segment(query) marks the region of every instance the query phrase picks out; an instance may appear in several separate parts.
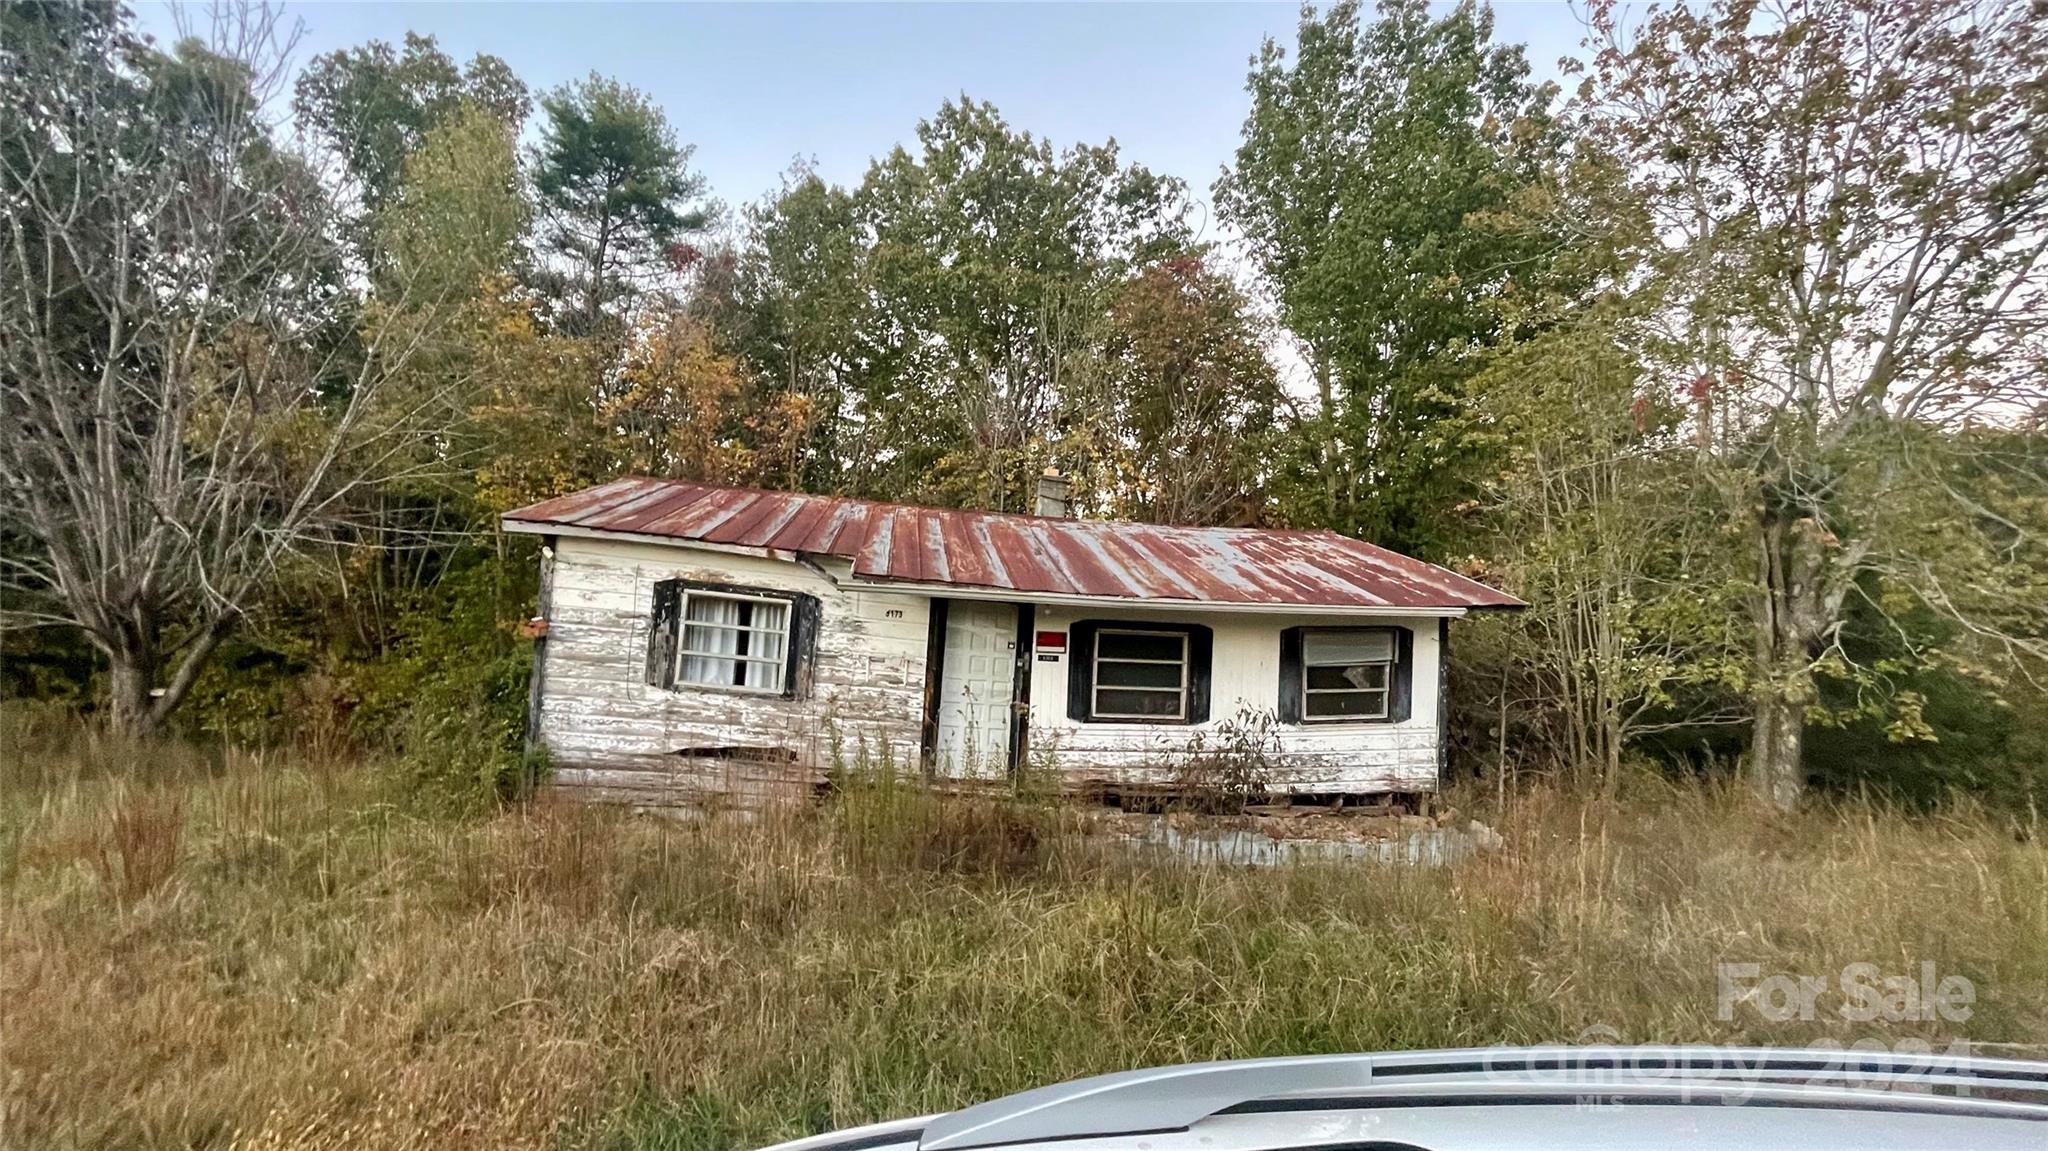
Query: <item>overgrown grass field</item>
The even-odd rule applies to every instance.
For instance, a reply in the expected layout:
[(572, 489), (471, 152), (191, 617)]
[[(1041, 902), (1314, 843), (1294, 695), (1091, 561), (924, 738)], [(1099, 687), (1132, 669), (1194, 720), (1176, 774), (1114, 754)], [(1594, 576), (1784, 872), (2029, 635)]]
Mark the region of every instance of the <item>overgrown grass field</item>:
[[(1718, 790), (1635, 779), (1615, 802), (1535, 789), (1493, 813), (1507, 847), (1451, 869), (1316, 866), (1236, 871), (1134, 856), (1080, 832), (1077, 817), (1038, 803), (936, 799), (905, 786), (865, 785), (813, 810), (685, 823), (541, 804), (477, 815), (430, 814), (385, 770), (345, 761), (15, 735), (0, 765), (0, 1144), (27, 1147), (731, 1148), (878, 1118), (937, 1110), (1064, 1077), (1162, 1061), (1321, 1051), (1582, 1040), (1788, 1043), (1967, 1039), (1981, 1051), (2048, 1055), (2048, 856), (2030, 824), (1968, 811), (1915, 816), (1854, 804), (1778, 818)], [(1966, 1022), (1849, 1023), (1826, 1000), (1812, 1021), (1770, 1022), (1746, 1004), (1719, 1018), (1717, 963), (1830, 978), (1855, 961), (1916, 975), (1923, 960), (1971, 980), (1979, 995)]]

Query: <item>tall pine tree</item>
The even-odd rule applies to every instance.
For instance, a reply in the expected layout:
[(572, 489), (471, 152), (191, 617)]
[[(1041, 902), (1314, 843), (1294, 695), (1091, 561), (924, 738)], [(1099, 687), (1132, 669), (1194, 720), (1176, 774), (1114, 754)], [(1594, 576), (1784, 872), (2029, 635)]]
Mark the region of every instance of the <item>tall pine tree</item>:
[(596, 74), (550, 92), (540, 102), (546, 119), (533, 161), (534, 184), (542, 218), (541, 243), (558, 264), (545, 285), (557, 299), (559, 325), (574, 334), (595, 336), (620, 329), (634, 299), (688, 262), (683, 240), (706, 229), (711, 217), (704, 180), (687, 166), (692, 149), (679, 143), (663, 112), (638, 90)]

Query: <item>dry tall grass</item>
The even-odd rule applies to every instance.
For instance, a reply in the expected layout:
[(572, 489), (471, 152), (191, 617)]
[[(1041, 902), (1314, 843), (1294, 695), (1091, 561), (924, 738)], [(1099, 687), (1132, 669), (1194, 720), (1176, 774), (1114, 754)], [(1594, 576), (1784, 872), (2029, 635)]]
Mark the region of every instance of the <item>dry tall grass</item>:
[[(1054, 1079), (1142, 1063), (1271, 1053), (1572, 1040), (1791, 1042), (1968, 1038), (2048, 1054), (2048, 850), (2010, 826), (1970, 813), (1915, 819), (1859, 806), (1778, 819), (1729, 794), (1642, 782), (1611, 806), (1554, 791), (1524, 796), (1500, 819), (1506, 850), (1446, 871), (1318, 867), (1236, 872), (1117, 855), (1044, 806), (939, 800), (899, 787), (860, 788), (821, 810), (686, 825), (547, 805), (471, 820), (416, 816), (376, 770), (339, 762), (17, 739), (0, 764), (0, 1142), (10, 1147), (730, 1147), (886, 1116), (941, 1109)], [(1809, 1022), (1717, 1017), (1716, 963), (1831, 975), (1852, 961), (1912, 972), (1923, 959), (1974, 982), (1980, 997), (1968, 1023), (1851, 1024), (1826, 1011)]]

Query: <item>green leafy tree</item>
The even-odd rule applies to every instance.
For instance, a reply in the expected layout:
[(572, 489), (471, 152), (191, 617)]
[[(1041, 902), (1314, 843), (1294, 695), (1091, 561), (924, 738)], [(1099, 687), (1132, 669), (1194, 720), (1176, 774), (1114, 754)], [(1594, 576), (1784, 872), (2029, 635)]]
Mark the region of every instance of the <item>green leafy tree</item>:
[(1934, 453), (1941, 466), (1917, 469), (1917, 483), (1962, 491), (2012, 526), (2002, 538), (1957, 515), (1922, 516), (1951, 499), (1945, 490), (1901, 491), (1889, 522), (1871, 528), (1906, 533), (1893, 547), (1925, 555), (1945, 555), (1938, 578), (1988, 578), (2008, 606), (1986, 622), (1980, 605), (1974, 629), (1926, 598), (1899, 594), (1873, 572), (1862, 573), (1859, 591), (1847, 599), (1837, 658), (1824, 659), (1807, 723), (1806, 770), (1816, 782), (1837, 791), (1872, 788), (1919, 803), (1941, 803), (1959, 792), (2023, 812), (2048, 801), (2048, 676), (2012, 657), (2010, 633), (2039, 627), (2035, 606), (2048, 601), (2048, 488), (2033, 479), (2048, 456), (2048, 425), (2034, 421), (2018, 427), (1980, 424), (1951, 433), (1922, 428), (1915, 454)]
[(433, 37), (408, 33), (401, 49), (381, 40), (313, 57), (294, 84), (292, 107), (297, 123), (338, 157), (368, 219), (358, 230), (358, 240), (366, 246), (376, 218), (399, 191), (408, 159), (437, 125), (480, 109), (516, 135), (531, 108), (528, 90), (500, 57), (481, 54), (462, 67), (438, 47)]
[(1631, 350), (1641, 318), (1634, 301), (1611, 298), (1495, 351), (1476, 380), (1502, 443), (1500, 466), (1484, 484), (1487, 572), (1530, 602), (1529, 610), (1496, 624), (1470, 651), (1488, 665), (1474, 680), (1506, 682), (1495, 721), (1515, 731), (1518, 755), (1584, 775), (1611, 790), (1626, 758), (1653, 744), (1708, 738), (1739, 723), (1746, 668), (1741, 613), (1746, 582), (1739, 543), (1727, 532), (1684, 424), (1686, 409)]
[(407, 159), (402, 180), (393, 197), (394, 210), (379, 223), (378, 242), (387, 276), (413, 301), (468, 298), (478, 293), (489, 279), (518, 270), (532, 212), (523, 194), (512, 132), (496, 114), (478, 105), (467, 105), (427, 132)]
[(769, 387), (805, 400), (813, 421), (805, 447), (800, 482), (815, 490), (836, 490), (845, 483), (849, 467), (846, 444), (860, 435), (860, 400), (866, 380), (889, 369), (876, 334), (874, 298), (869, 291), (867, 249), (860, 230), (855, 195), (799, 167), (772, 198), (747, 209), (748, 241), (739, 259), (730, 308), (716, 320)]
[(381, 451), (413, 462), (408, 481), (388, 483), (367, 495), (379, 529), (349, 542), (346, 555), (332, 557), (331, 570), (354, 574), (352, 629), (369, 647), (383, 648), (385, 624), (489, 529), (494, 508), (478, 498), (474, 469), (495, 456), (497, 427), (475, 418), (504, 363), (507, 337), (491, 328), (529, 296), (516, 280), (524, 261), (530, 214), (512, 135), (502, 119), (471, 105), (428, 131), (407, 161), (402, 180), (377, 228), (378, 290), (365, 308), (362, 330), (379, 343), (409, 347), (402, 386), (392, 389), (391, 403), (410, 406), (432, 397), (444, 407), (433, 418), (446, 434), (377, 447)]
[(263, 78), (277, 75), (275, 13), (254, 7), (214, 26), (217, 42), (183, 41), (166, 55), (138, 40), (121, 13), (51, 4), (0, 9), (0, 281), (0, 520), (11, 543), (0, 566), (9, 622), (76, 627), (106, 659), (110, 717), (117, 727), (143, 733), (160, 727), (292, 560), (344, 531), (357, 494), (408, 469), (411, 458), (391, 447), (433, 438), (444, 380), (392, 403), (413, 345), (336, 338), (357, 325), (359, 300), (344, 288), (337, 207), (302, 157), (279, 146), (263, 117)]
[(1754, 567), (1749, 610), (1752, 775), (1758, 792), (1780, 807), (1795, 804), (1806, 779), (1802, 747), (1822, 676), (1878, 682), (1844, 639), (1853, 599), (1895, 618), (1921, 607), (2022, 663), (2045, 657), (2036, 530), (2020, 512), (2048, 483), (2041, 458), (2008, 457), (1998, 469), (1969, 468), (1973, 422), (2016, 422), (2041, 409), (2048, 314), (2048, 85), (2048, 24), (2024, 1), (1932, 6), (1889, 0), (1805, 0), (1768, 11), (1729, 0), (1706, 7), (1674, 6), (1628, 17), (1606, 2), (1591, 11), (1597, 58), (1586, 88), (1584, 130), (1625, 160), (1651, 227), (1644, 289), (1656, 297), (1661, 335), (1645, 347), (1665, 372), (1691, 378), (1700, 441), (1709, 446), (1729, 521), (1741, 527)]
[(475, 494), (483, 511), (493, 514), (617, 477), (614, 456), (600, 422), (601, 398), (588, 384), (601, 370), (599, 354), (590, 341), (553, 332), (540, 316), (545, 303), (508, 280), (480, 297), (463, 346), (476, 371), (472, 406), (465, 426), (475, 438)]
[(1088, 454), (1067, 449), (1068, 458), (1080, 457), (1083, 486), (1113, 515), (1150, 522), (1199, 525), (1256, 523), (1266, 515), (1263, 485), (1283, 397), (1274, 368), (1265, 353), (1265, 335), (1241, 292), (1191, 254), (1144, 268), (1120, 287), (1110, 305), (1101, 368), (1093, 385), (1078, 388), (1068, 401), (1081, 409), (1068, 418), (1074, 439), (1093, 436)]
[(541, 244), (557, 262), (554, 274), (542, 283), (559, 303), (561, 327), (580, 336), (623, 332), (627, 306), (650, 285), (681, 269), (693, 253), (683, 250), (683, 240), (704, 230), (711, 220), (703, 179), (689, 171), (690, 148), (679, 144), (663, 112), (637, 90), (596, 74), (544, 95), (542, 136), (532, 158), (534, 186), (541, 213)]
[(1247, 85), (1253, 101), (1234, 166), (1216, 185), (1219, 209), (1238, 228), (1277, 295), (1281, 320), (1301, 343), (1317, 388), (1317, 405), (1300, 427), (1296, 451), (1280, 477), (1290, 516), (1413, 551), (1441, 551), (1455, 533), (1450, 510), (1473, 495), (1478, 470), (1469, 379), (1503, 328), (1496, 302), (1545, 276), (1554, 239), (1516, 221), (1542, 200), (1542, 178), (1556, 145), (1549, 87), (1532, 83), (1520, 46), (1493, 44), (1491, 13), (1469, 1), (1436, 18), (1421, 0), (1387, 0), (1368, 24), (1353, 1), (1303, 12), (1293, 59), (1270, 39), (1257, 57)]
[(962, 99), (919, 125), (917, 150), (901, 148), (874, 162), (860, 188), (850, 194), (801, 178), (755, 216), (746, 283), (759, 322), (752, 354), (776, 378), (818, 381), (838, 407), (821, 417), (836, 458), (837, 486), (866, 495), (1012, 510), (1025, 505), (1031, 481), (1069, 436), (1067, 397), (1099, 366), (1109, 303), (1132, 270), (1189, 247), (1184, 190), (1179, 183), (1123, 163), (1113, 144), (1064, 149), (1012, 128), (992, 106)]

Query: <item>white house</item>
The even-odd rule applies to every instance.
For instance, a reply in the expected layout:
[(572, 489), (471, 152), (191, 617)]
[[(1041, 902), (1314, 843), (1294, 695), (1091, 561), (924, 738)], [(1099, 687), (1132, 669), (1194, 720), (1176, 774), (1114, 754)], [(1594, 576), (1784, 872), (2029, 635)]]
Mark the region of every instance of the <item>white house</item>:
[[(1520, 608), (1519, 600), (1442, 568), (1329, 532), (1179, 527), (949, 510), (642, 479), (625, 479), (508, 513), (505, 528), (546, 537), (530, 730), (551, 758), (556, 786), (598, 798), (649, 804), (692, 802), (708, 794), (815, 788), (834, 768), (883, 762), (948, 778), (1001, 778), (1025, 765), (1055, 769), (1064, 785), (1114, 790), (1166, 786), (1218, 748), (1258, 746), (1273, 788), (1309, 794), (1426, 793), (1440, 780), (1447, 622), (1470, 611)], [(1064, 512), (1064, 484), (1052, 477), (1041, 486), (1040, 511)]]

